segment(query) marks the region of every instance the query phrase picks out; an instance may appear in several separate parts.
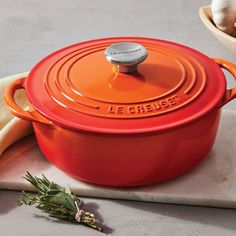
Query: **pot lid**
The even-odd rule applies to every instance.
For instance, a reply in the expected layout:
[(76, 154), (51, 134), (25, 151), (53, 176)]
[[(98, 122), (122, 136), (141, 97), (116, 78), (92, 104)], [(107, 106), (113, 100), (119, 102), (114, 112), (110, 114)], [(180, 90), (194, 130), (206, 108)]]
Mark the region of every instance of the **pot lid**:
[(224, 96), (226, 84), (224, 75), (216, 63), (211, 59), (195, 50), (176, 43), (156, 39), (132, 37), (122, 37), (120, 38), (111, 38), (89, 41), (73, 45), (62, 49), (50, 55), (37, 64), (31, 71), (25, 82), (26, 93), (31, 103), (43, 116), (57, 124), (72, 128), (105, 133), (138, 133), (164, 130), (188, 123), (201, 117), (216, 107)]

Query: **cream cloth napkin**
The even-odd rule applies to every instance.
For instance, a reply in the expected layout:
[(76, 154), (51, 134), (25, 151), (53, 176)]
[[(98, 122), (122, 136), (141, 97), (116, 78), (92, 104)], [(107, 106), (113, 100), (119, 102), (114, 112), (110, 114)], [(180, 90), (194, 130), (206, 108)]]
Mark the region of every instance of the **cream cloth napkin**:
[[(6, 148), (18, 140), (32, 133), (33, 131), (32, 127), (31, 122), (26, 121), (18, 118), (12, 115), (9, 110), (4, 101), (4, 93), (7, 86), (12, 82), (17, 79), (22, 77), (27, 76), (28, 72), (27, 72), (19, 74), (10, 76), (4, 78), (0, 78), (0, 157)], [(25, 95), (24, 90), (20, 90), (16, 92), (15, 98), (18, 104), (22, 107), (26, 108), (28, 105)]]

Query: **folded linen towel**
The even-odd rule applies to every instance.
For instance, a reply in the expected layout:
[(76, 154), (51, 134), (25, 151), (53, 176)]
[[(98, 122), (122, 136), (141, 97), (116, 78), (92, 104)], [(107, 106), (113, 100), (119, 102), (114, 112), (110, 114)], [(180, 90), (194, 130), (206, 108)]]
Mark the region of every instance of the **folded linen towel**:
[[(0, 78), (0, 157), (6, 148), (15, 142), (24, 137), (32, 133), (33, 131), (32, 127), (31, 122), (19, 119), (11, 114), (10, 111), (6, 105), (4, 99), (4, 93), (7, 86), (12, 82), (17, 79), (22, 77), (27, 76), (28, 72), (10, 76), (4, 78)], [(23, 90), (19, 90), (18, 92), (17, 90), (15, 97), (16, 101), (21, 107), (26, 108), (28, 104), (27, 101), (25, 94)]]

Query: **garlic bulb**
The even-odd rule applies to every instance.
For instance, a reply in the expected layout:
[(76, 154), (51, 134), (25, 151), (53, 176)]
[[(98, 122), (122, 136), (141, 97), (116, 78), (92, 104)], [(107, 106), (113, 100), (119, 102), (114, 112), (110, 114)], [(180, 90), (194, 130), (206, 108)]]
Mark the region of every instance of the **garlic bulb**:
[(215, 24), (219, 29), (228, 34), (236, 37), (236, 0), (212, 0), (211, 9), (213, 17), (213, 20)]

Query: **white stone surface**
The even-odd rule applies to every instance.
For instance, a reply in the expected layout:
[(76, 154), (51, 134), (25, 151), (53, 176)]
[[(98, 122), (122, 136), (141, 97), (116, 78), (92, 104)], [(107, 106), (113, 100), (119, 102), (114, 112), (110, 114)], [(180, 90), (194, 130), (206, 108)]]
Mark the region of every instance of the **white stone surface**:
[(61, 185), (69, 185), (73, 191), (81, 196), (109, 198), (143, 201), (168, 203), (197, 205), (223, 207), (228, 208), (236, 208), (236, 145), (234, 145), (236, 141), (236, 112), (223, 110), (219, 131), (215, 144), (211, 152), (208, 156), (206, 160), (201, 163), (198, 167), (191, 172), (174, 180), (164, 183), (146, 187), (132, 188), (121, 188), (103, 187), (89, 184), (79, 181), (68, 176), (64, 173), (50, 164), (41, 153), (38, 147), (34, 136), (30, 136), (14, 145), (5, 152), (0, 161), (0, 188), (5, 189), (18, 190), (22, 189), (27, 190), (33, 190), (32, 186), (22, 178), (28, 170), (32, 174), (40, 177), (42, 173), (51, 180)]

